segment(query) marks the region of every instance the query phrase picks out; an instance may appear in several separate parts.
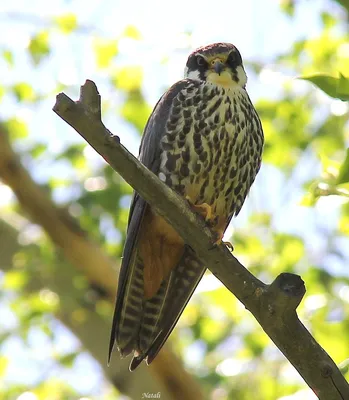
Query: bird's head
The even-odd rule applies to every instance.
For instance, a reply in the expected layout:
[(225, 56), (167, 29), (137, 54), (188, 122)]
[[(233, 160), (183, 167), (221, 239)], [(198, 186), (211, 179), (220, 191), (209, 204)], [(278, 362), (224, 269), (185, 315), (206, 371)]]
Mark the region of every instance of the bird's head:
[(237, 86), (244, 88), (247, 81), (247, 77), (243, 67), (242, 59), (240, 53), (236, 47), (229, 43), (216, 43), (207, 46), (201, 47), (192, 52), (188, 58), (185, 70), (185, 78), (196, 80), (206, 81), (225, 88), (233, 88)]

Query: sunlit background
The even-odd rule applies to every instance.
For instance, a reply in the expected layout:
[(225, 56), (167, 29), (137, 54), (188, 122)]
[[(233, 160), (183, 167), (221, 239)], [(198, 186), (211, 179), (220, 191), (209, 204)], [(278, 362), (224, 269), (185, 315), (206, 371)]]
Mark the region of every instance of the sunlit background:
[[(187, 56), (195, 47), (219, 41), (233, 42), (241, 52), (249, 79), (247, 89), (262, 119), (266, 138), (264, 164), (244, 208), (227, 232), (235, 248), (235, 255), (263, 281), (270, 282), (282, 271), (300, 273), (306, 282), (308, 293), (299, 310), (300, 318), (348, 376), (349, 342), (349, 244), (348, 174), (339, 183), (338, 174), (345, 174), (343, 163), (348, 145), (348, 103), (329, 96), (306, 80), (298, 79), (318, 73), (336, 76), (349, 72), (348, 12), (336, 1), (275, 0), (217, 1), (78, 1), (13, 1), (0, 3), (0, 122), (7, 129), (11, 144), (32, 177), (59, 207), (65, 208), (92, 240), (115, 261), (116, 277), (124, 239), (131, 190), (77, 134), (51, 111), (57, 93), (63, 91), (76, 100), (80, 87), (87, 78), (95, 81), (102, 97), (104, 123), (130, 151), (137, 155), (142, 129), (154, 105), (165, 90), (182, 76)], [(112, 383), (105, 367), (113, 305), (102, 287), (95, 288), (84, 274), (84, 265), (77, 271), (64, 257), (64, 252), (55, 247), (40, 225), (33, 222), (27, 212), (26, 197), (17, 200), (3, 173), (0, 163), (0, 226), (0, 398), (21, 400), (62, 399), (105, 399), (126, 398), (130, 391), (116, 379)], [(170, 345), (191, 378), (197, 380), (205, 399), (250, 399), (258, 393), (260, 399), (298, 400), (315, 398), (299, 375), (269, 340), (251, 316), (213, 276), (206, 274), (172, 335)], [(103, 321), (103, 335), (98, 337), (98, 356), (72, 326), (87, 323), (94, 313)], [(61, 292), (59, 285), (51, 284), (63, 270), (74, 271), (72, 291)], [(139, 398), (148, 390), (143, 381), (134, 380), (126, 385), (138, 385)], [(109, 370), (117, 368), (120, 355), (116, 354)], [(90, 322), (91, 337), (94, 325)]]

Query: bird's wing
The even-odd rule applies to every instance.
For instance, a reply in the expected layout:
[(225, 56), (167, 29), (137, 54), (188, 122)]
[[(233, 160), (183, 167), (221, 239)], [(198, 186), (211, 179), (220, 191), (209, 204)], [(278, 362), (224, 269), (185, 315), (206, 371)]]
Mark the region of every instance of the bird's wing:
[[(146, 355), (142, 350), (141, 354), (137, 348), (149, 348), (150, 339), (157, 337), (164, 336), (165, 341), (168, 335), (164, 334), (164, 326), (174, 325), (169, 330), (174, 326), (197, 284), (200, 279), (193, 278), (198, 281), (189, 285), (188, 292), (181, 301), (172, 302), (173, 308), (168, 300), (170, 293), (175, 293), (183, 274), (179, 267), (174, 269), (167, 280), (163, 282), (157, 294), (151, 299), (144, 299), (143, 266), (138, 254), (137, 246), (143, 218), (148, 207), (147, 203), (136, 193), (134, 193), (129, 216), (128, 226), (118, 286), (117, 297), (112, 327), (109, 350), (109, 360), (115, 341), (123, 355), (127, 355), (132, 351), (138, 351), (138, 356)], [(184, 89), (192, 84), (192, 80), (182, 80), (175, 84), (164, 94), (155, 107), (147, 123), (140, 146), (140, 161), (153, 172), (157, 174), (159, 170), (161, 153), (160, 142), (165, 132), (166, 123), (169, 116), (174, 98)], [(169, 323), (169, 318), (163, 319), (163, 313), (166, 308), (166, 314), (174, 314), (173, 323)], [(153, 328), (151, 332), (146, 332), (146, 321), (149, 327), (149, 319), (152, 319), (151, 324)], [(146, 343), (140, 344), (143, 336)], [(164, 325), (161, 329), (159, 324)], [(199, 272), (201, 277), (203, 272)], [(157, 352), (163, 343), (158, 348)]]

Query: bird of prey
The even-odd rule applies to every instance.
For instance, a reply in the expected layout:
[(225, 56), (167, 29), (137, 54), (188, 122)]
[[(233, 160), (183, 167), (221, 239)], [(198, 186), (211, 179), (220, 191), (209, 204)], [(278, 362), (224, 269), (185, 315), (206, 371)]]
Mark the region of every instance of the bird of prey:
[[(247, 79), (240, 53), (234, 45), (227, 43), (218, 43), (199, 48), (189, 55), (185, 69), (185, 77), (173, 85), (158, 101), (146, 125), (140, 147), (139, 160), (171, 188), (186, 199), (194, 210), (204, 217), (208, 225), (216, 235), (217, 243), (221, 242), (224, 232), (233, 216), (238, 214), (260, 167), (264, 139), (261, 123), (246, 90)], [(133, 353), (130, 370), (134, 370), (145, 359), (148, 365), (153, 361), (173, 329), (207, 268), (170, 224), (161, 217), (135, 192), (132, 201), (118, 287), (116, 304), (112, 327), (109, 352), (109, 360), (115, 343), (123, 357)]]

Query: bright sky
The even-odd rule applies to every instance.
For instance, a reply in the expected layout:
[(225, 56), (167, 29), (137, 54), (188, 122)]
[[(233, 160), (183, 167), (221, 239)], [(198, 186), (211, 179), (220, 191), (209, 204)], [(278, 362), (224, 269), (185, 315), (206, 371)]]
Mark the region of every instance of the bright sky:
[[(129, 25), (136, 25), (144, 39), (137, 43), (126, 40), (120, 43), (120, 58), (116, 61), (121, 64), (141, 64), (145, 71), (144, 88), (147, 99), (154, 105), (165, 88), (181, 78), (187, 56), (192, 48), (218, 41), (227, 41), (236, 44), (246, 61), (263, 61), (265, 69), (258, 82), (251, 73), (248, 89), (252, 100), (264, 95), (276, 96), (284, 79), (293, 79), (292, 71), (276, 71), (269, 62), (275, 54), (287, 52), (295, 41), (305, 36), (309, 38), (317, 35), (321, 28), (320, 21), (313, 17), (319, 15), (319, 11), (329, 7), (329, 1), (299, 1), (295, 18), (290, 18), (279, 12), (279, 2), (274, 0), (221, 0), (216, 2), (200, 0), (179, 0), (173, 1), (145, 0), (93, 0), (56, 1), (38, 0), (13, 0), (0, 2), (0, 47), (7, 47), (14, 51), (17, 66), (12, 70), (0, 59), (0, 74), (2, 83), (6, 85), (19, 81), (28, 81), (43, 92), (54, 90), (57, 79), (73, 88), (67, 92), (75, 99), (78, 95), (78, 87), (87, 78), (94, 79), (103, 97), (109, 98), (114, 106), (120, 101), (117, 94), (111, 92), (106, 82), (106, 72), (97, 71), (91, 49), (91, 43), (96, 36), (111, 38), (117, 36)], [(30, 124), (30, 138), (19, 145), (26, 146), (32, 141), (40, 139), (48, 145), (50, 151), (59, 151), (68, 143), (80, 140), (77, 135), (51, 111), (56, 93), (52, 93), (52, 97), (38, 107), (18, 106), (13, 98), (7, 97), (3, 100), (0, 119), (15, 115), (22, 117)], [(52, 40), (54, 51), (50, 58), (37, 69), (33, 69), (25, 52), (32, 34), (45, 27), (45, 20), (70, 12), (78, 14), (78, 24), (94, 28), (88, 35), (79, 33), (69, 36), (53, 33)], [(5, 350), (7, 355), (20, 361), (11, 363), (8, 376), (10, 380), (20, 377), (29, 383), (41, 376), (40, 366), (45, 344), (38, 331), (29, 338), (34, 350), (28, 357), (15, 337)], [(97, 388), (100, 376), (96, 371), (96, 366), (83, 354), (78, 361), (84, 363), (84, 376), (75, 371), (72, 375), (61, 372), (64, 378), (78, 388), (88, 390)], [(136, 154), (138, 147), (138, 136), (116, 116), (109, 114), (105, 117), (107, 126), (119, 134), (123, 143)], [(291, 230), (296, 230), (307, 211), (300, 209), (295, 199), (296, 193), (287, 214), (292, 215), (294, 219), (286, 222)], [(283, 181), (275, 174), (271, 188), (264, 171), (255, 186), (276, 192)], [(69, 333), (63, 333), (61, 342), (57, 341), (57, 351), (75, 348), (76, 343)], [(35, 177), (40, 181), (51, 175), (53, 171), (42, 168), (34, 171)], [(255, 188), (249, 201), (253, 206), (261, 200)], [(3, 306), (0, 310), (0, 320), (12, 320)], [(271, 197), (268, 209), (280, 208), (280, 202)], [(100, 162), (100, 158), (87, 150), (86, 154), (92, 162)], [(294, 83), (301, 91), (306, 83), (298, 81)], [(246, 204), (241, 222), (251, 206)], [(285, 226), (285, 216), (280, 215), (280, 225)], [(334, 13), (339, 13), (339, 8), (331, 4)], [(307, 213), (310, 226), (314, 222)], [(185, 32), (192, 33), (189, 40)], [(163, 63), (163, 59), (168, 59), (168, 63)]]

